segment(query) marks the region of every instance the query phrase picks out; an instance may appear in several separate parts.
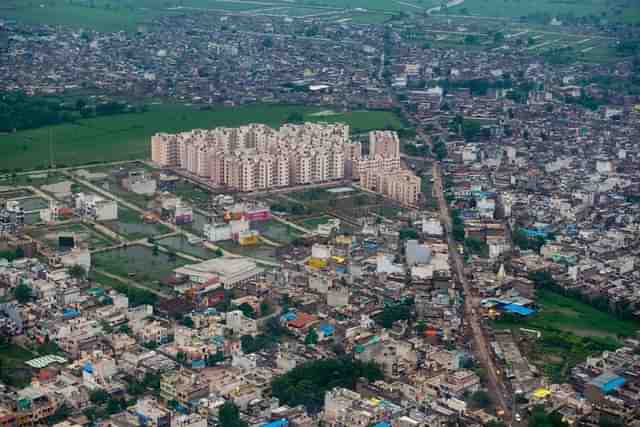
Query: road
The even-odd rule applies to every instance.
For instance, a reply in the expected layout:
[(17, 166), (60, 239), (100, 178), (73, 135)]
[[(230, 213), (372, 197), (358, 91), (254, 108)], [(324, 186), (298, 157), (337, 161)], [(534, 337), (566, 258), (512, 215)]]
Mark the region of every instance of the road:
[(507, 403), (507, 397), (506, 388), (498, 374), (498, 370), (491, 355), (489, 343), (483, 331), (479, 314), (479, 300), (473, 296), (471, 289), (464, 272), (463, 260), (458, 250), (452, 234), (452, 222), (448, 205), (445, 198), (440, 163), (434, 163), (433, 170), (434, 192), (437, 198), (442, 222), (446, 232), (450, 258), (454, 272), (454, 278), (461, 284), (464, 297), (464, 312), (465, 318), (471, 330), (476, 357), (487, 373), (488, 387), (490, 393), (494, 399), (496, 406), (504, 411), (503, 419), (508, 420), (512, 419), (509, 405)]

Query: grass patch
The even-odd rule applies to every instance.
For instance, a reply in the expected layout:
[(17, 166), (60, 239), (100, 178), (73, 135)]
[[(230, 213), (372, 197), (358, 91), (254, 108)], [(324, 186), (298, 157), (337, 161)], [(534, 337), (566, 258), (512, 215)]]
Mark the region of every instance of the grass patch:
[(32, 376), (32, 370), (24, 362), (36, 358), (36, 354), (16, 344), (3, 344), (0, 348), (0, 379), (5, 383), (11, 386), (19, 388), (25, 387), (30, 383)]
[(265, 221), (256, 221), (252, 223), (252, 229), (259, 231), (260, 235), (268, 239), (278, 243), (288, 244), (300, 235), (299, 231), (293, 227), (282, 223), (272, 219)]
[(111, 274), (126, 278), (129, 277), (136, 281), (147, 284), (153, 284), (169, 276), (175, 268), (177, 268), (189, 262), (178, 257), (173, 258), (163, 252), (159, 252), (155, 255), (153, 250), (147, 247), (138, 245), (98, 253), (93, 255), (93, 263), (95, 267)]
[(169, 233), (171, 230), (163, 224), (145, 223), (141, 218), (141, 214), (123, 206), (119, 205), (118, 208), (118, 220), (105, 222), (102, 224), (116, 233), (127, 238), (129, 240), (137, 240)]
[(57, 249), (58, 245), (58, 234), (71, 232), (75, 234), (80, 241), (87, 244), (90, 250), (94, 250), (112, 245), (114, 241), (108, 237), (98, 232), (85, 224), (79, 223), (73, 223), (55, 227), (41, 227), (28, 233), (32, 237), (52, 249)]
[(55, 149), (55, 162), (58, 167), (86, 164), (97, 160), (105, 162), (148, 158), (150, 154), (150, 137), (157, 132), (174, 133), (199, 128), (214, 128), (220, 126), (236, 127), (250, 123), (262, 123), (275, 127), (282, 125), (292, 112), (302, 112), (305, 120), (317, 122), (340, 122), (350, 125), (354, 133), (389, 127), (400, 129), (403, 125), (394, 113), (386, 111), (363, 111), (343, 113), (325, 117), (311, 115), (322, 109), (311, 107), (260, 104), (230, 108), (221, 107), (203, 110), (189, 106), (176, 104), (151, 105), (148, 112), (124, 114), (80, 120), (75, 124), (70, 123), (19, 132), (7, 135), (0, 135), (0, 144), (3, 148), (3, 155), (0, 159), (0, 171), (46, 168), (49, 164), (49, 129), (51, 133)]
[(511, 328), (517, 332), (520, 328), (528, 328), (538, 330), (542, 333), (541, 339), (535, 342), (527, 351), (530, 355), (531, 360), (555, 380), (560, 381), (566, 378), (570, 369), (590, 356), (605, 350), (614, 350), (620, 346), (620, 338), (633, 336), (640, 327), (639, 322), (622, 321), (609, 314), (581, 302), (547, 290), (538, 290), (537, 300), (540, 310), (531, 318), (521, 321), (510, 319), (499, 319), (493, 323), (498, 328)]

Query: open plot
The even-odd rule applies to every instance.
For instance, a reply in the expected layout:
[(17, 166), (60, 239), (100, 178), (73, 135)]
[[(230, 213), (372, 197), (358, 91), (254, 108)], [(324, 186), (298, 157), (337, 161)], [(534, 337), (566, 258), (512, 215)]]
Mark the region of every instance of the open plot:
[(613, 350), (620, 345), (619, 338), (631, 336), (640, 328), (640, 323), (619, 320), (607, 313), (598, 310), (581, 302), (550, 291), (543, 290), (538, 293), (537, 302), (541, 309), (532, 317), (523, 321), (500, 320), (495, 323), (496, 327), (503, 328), (513, 328), (516, 333), (522, 328), (536, 329), (542, 333), (541, 339), (533, 343), (527, 350), (531, 356), (532, 360), (550, 375), (558, 380), (563, 379), (571, 368), (591, 355), (604, 350)]
[(0, 144), (3, 148), (3, 155), (0, 159), (0, 171), (40, 168), (47, 168), (50, 162), (49, 139), (50, 130), (53, 142), (54, 161), (58, 167), (85, 164), (99, 159), (105, 162), (109, 161), (143, 159), (149, 157), (150, 136), (158, 132), (168, 132), (172, 133), (199, 128), (212, 128), (220, 126), (234, 127), (251, 123), (262, 123), (276, 127), (286, 122), (293, 112), (303, 113), (305, 121), (341, 122), (350, 125), (354, 133), (389, 127), (398, 129), (402, 127), (401, 121), (394, 113), (385, 111), (364, 111), (341, 113), (329, 116), (312, 116), (320, 108), (279, 105), (253, 105), (230, 108), (221, 107), (204, 110), (185, 105), (164, 104), (151, 106), (148, 112), (126, 114), (81, 120), (74, 124), (64, 124), (0, 136)]
[(276, 255), (276, 248), (272, 246), (264, 244), (251, 245), (247, 246), (242, 246), (232, 241), (222, 241), (215, 244), (231, 253), (238, 255), (254, 258), (260, 260), (260, 259), (272, 262), (277, 262)]
[(284, 224), (273, 219), (265, 221), (253, 221), (250, 228), (257, 230), (260, 234), (262, 236), (271, 241), (278, 243), (288, 244), (296, 238), (300, 236), (300, 231), (286, 224)]
[(155, 251), (149, 247), (138, 245), (133, 245), (125, 248), (116, 249), (97, 253), (93, 255), (93, 264), (98, 269), (125, 278), (129, 278), (147, 285), (157, 285), (157, 282), (170, 276), (173, 270), (189, 262), (179, 257), (173, 257), (168, 254), (161, 251)]
[(116, 233), (130, 240), (134, 240), (166, 234), (171, 231), (169, 228), (161, 224), (143, 222), (141, 215), (137, 212), (125, 207), (119, 206), (118, 213), (118, 220), (105, 222), (102, 224), (104, 225)]
[(369, 11), (405, 12), (413, 12), (418, 13), (440, 3), (438, 1), (430, 0), (409, 0), (405, 1), (385, 0), (297, 0), (296, 3), (302, 5), (309, 5), (329, 7), (344, 9), (363, 9)]
[(178, 235), (176, 236), (171, 236), (160, 239), (155, 242), (159, 245), (165, 247), (171, 250), (204, 259), (209, 259), (216, 258), (221, 255), (216, 252), (209, 249), (202, 244), (191, 244), (186, 237), (182, 235)]
[(58, 245), (58, 236), (62, 233), (74, 233), (77, 240), (88, 245), (89, 250), (100, 249), (114, 244), (114, 241), (108, 237), (100, 233), (83, 223), (72, 223), (59, 226), (49, 227), (42, 227), (32, 231), (28, 232), (29, 235), (52, 249), (57, 249)]

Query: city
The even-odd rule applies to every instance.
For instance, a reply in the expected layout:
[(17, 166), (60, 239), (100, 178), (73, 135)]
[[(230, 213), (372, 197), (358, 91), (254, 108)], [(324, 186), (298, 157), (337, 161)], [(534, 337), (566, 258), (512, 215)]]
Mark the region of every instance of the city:
[(0, 282), (0, 416), (3, 426), (225, 427), (640, 426), (640, 7), (632, 0), (599, 0), (570, 2), (505, 0), (351, 0), (169, 0), (45, 0), (25, 3), (11, 0), (0, 7)]

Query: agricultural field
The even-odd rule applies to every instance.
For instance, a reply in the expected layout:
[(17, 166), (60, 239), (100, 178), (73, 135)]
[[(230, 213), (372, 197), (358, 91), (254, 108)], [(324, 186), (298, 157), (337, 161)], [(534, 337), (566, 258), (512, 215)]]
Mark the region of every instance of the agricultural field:
[(173, 270), (190, 262), (178, 257), (172, 257), (168, 254), (161, 251), (156, 252), (152, 249), (148, 247), (139, 245), (134, 245), (124, 248), (116, 249), (97, 253), (92, 256), (95, 268), (102, 271), (125, 278), (130, 278), (135, 281), (147, 284), (153, 284), (171, 275)]
[(526, 350), (531, 353), (535, 364), (546, 370), (548, 374), (557, 379), (561, 379), (566, 376), (570, 368), (596, 352), (615, 349), (620, 346), (621, 339), (633, 335), (640, 327), (639, 323), (619, 320), (607, 313), (598, 310), (581, 302), (547, 290), (540, 290), (538, 294), (536, 300), (540, 308), (539, 312), (529, 319), (522, 321), (499, 320), (494, 323), (497, 328), (513, 328), (515, 333), (519, 333), (521, 327), (541, 331), (542, 337)]
[(197, 109), (191, 106), (175, 104), (151, 105), (148, 112), (126, 114), (81, 120), (74, 124), (69, 123), (55, 126), (17, 132), (9, 135), (0, 135), (0, 144), (3, 148), (3, 155), (0, 159), (0, 171), (46, 168), (49, 164), (49, 137), (50, 131), (53, 142), (55, 164), (59, 167), (86, 164), (99, 159), (103, 162), (149, 158), (150, 137), (157, 132), (177, 132), (200, 128), (211, 128), (219, 126), (233, 127), (251, 123), (262, 123), (276, 127), (286, 122), (291, 113), (302, 112), (306, 121), (347, 123), (351, 126), (354, 133), (389, 127), (398, 129), (402, 127), (400, 120), (394, 113), (382, 111), (363, 111), (317, 115), (319, 108), (281, 105), (254, 105), (231, 108), (213, 108), (209, 110)]
[(538, 0), (534, 1), (524, 0), (466, 0), (461, 4), (449, 9), (449, 13), (458, 14), (505, 18), (517, 18), (536, 15), (564, 16), (568, 15), (579, 16), (590, 16), (605, 17), (614, 21), (633, 19), (635, 23), (640, 16), (634, 13), (634, 7), (632, 2), (627, 0), (619, 0), (615, 2), (608, 0), (572, 0), (568, 1), (550, 0)]

